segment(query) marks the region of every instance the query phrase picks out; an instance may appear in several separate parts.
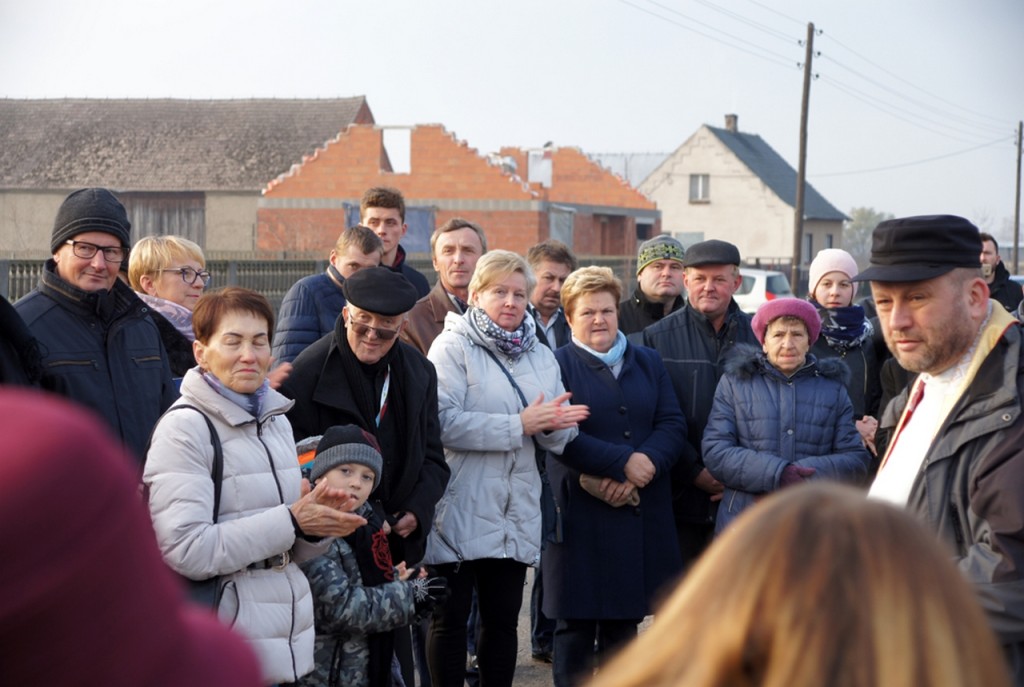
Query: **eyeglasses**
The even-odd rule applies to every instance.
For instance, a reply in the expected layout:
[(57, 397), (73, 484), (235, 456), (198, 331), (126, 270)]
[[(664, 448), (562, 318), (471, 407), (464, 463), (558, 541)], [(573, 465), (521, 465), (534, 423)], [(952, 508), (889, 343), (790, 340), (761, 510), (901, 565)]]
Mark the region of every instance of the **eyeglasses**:
[(197, 279), (201, 280), (204, 286), (209, 282), (212, 277), (208, 271), (204, 270), (198, 271), (190, 267), (181, 267), (183, 268), (164, 269), (158, 270), (161, 272), (170, 272), (180, 274), (183, 281), (187, 284), (194, 285)]
[(113, 263), (119, 263), (123, 261), (127, 251), (124, 247), (119, 246), (115, 247), (102, 247), (91, 243), (72, 240), (66, 240), (65, 244), (70, 244), (74, 255), (79, 258), (88, 260), (93, 258), (98, 251), (102, 251), (105, 261)]
[(400, 328), (395, 330), (377, 327), (372, 326), (354, 321), (349, 314), (348, 323), (357, 336), (367, 336), (371, 331), (376, 334), (377, 338), (384, 341), (388, 341), (396, 337), (400, 333)]

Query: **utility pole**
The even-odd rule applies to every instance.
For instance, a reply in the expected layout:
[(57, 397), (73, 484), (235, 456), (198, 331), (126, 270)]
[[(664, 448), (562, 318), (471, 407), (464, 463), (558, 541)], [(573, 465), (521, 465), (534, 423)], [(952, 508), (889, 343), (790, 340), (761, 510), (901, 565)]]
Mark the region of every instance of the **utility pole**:
[(808, 22), (804, 70), (803, 93), (802, 98), (799, 143), (799, 154), (794, 215), (793, 258), (791, 273), (791, 282), (793, 290), (797, 291), (800, 280), (800, 275), (805, 197), (806, 170), (807, 127), (810, 87), (812, 68), (814, 25)]
[(1018, 249), (1020, 230), (1021, 196), (1021, 169), (1022, 147), (1022, 134), (1024, 134), (1024, 122), (1019, 121), (1018, 125), (1017, 138), (1016, 177), (1015, 200), (1014, 233), (1012, 258), (1015, 275), (1019, 273)]

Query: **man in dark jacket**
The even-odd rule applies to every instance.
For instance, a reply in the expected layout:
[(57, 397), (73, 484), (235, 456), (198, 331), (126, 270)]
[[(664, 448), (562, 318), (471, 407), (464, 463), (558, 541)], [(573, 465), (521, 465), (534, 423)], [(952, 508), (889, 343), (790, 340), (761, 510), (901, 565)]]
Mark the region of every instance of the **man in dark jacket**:
[(678, 538), (684, 565), (692, 564), (709, 543), (714, 531), (716, 503), (721, 497), (723, 487), (704, 466), (701, 454), (701, 443), (726, 355), (738, 344), (759, 345), (750, 324), (750, 316), (742, 312), (732, 298), (742, 281), (739, 272), (740, 255), (735, 245), (719, 240), (708, 240), (691, 246), (683, 260), (687, 302), (683, 308), (645, 329), (642, 334), (633, 336), (639, 343), (659, 350), (686, 419), (688, 441), (683, 454), (673, 470), (673, 506)]
[(894, 430), (869, 496), (902, 505), (925, 521), (951, 548), (959, 568), (974, 586), (1006, 653), (1015, 684), (1024, 686), (1024, 497), (1024, 419), (1021, 412), (1024, 395), (1024, 354), (1021, 325), (992, 298), (974, 255), (982, 247), (978, 228), (962, 217), (941, 215), (893, 219), (880, 223), (873, 232), (870, 266), (855, 278), (870, 281), (884, 337), (897, 362), (918, 378), (891, 403), (880, 423)]
[(561, 305), (561, 290), (568, 275), (578, 268), (578, 260), (569, 247), (561, 241), (549, 239), (530, 247), (526, 256), (537, 282), (531, 293), (528, 311), (534, 319), (539, 340), (553, 350), (565, 345), (570, 340), (571, 332)]
[(379, 237), (369, 228), (357, 225), (342, 232), (329, 256), (329, 265), (324, 273), (308, 276), (299, 280), (288, 290), (281, 304), (274, 336), (273, 357), (277, 363), (290, 362), (304, 349), (318, 339), (334, 331), (336, 320), (345, 304), (342, 288), (343, 281), (360, 269), (381, 265), (383, 245)]
[(375, 187), (367, 190), (362, 197), (360, 205), (360, 223), (372, 229), (380, 238), (384, 247), (381, 265), (404, 276), (415, 288), (420, 298), (429, 294), (430, 287), (426, 277), (406, 262), (406, 250), (398, 243), (408, 230), (405, 220), (405, 202), (403, 196), (397, 189), (386, 187)]
[(377, 436), (385, 462), (380, 482), (370, 500), (392, 526), (392, 552), (396, 560), (414, 564), (422, 559), (434, 509), (447, 483), (449, 472), (441, 444), (437, 402), (437, 377), (432, 364), (416, 350), (397, 339), (405, 317), (417, 299), (414, 287), (401, 275), (381, 267), (362, 269), (344, 282), (343, 288), (347, 303), (337, 321), (333, 335), (321, 338), (295, 358), (293, 371), (281, 387), (281, 392), (296, 402), (288, 414), (296, 440), (323, 434), (331, 425), (354, 424)]
[(640, 331), (682, 307), (685, 301), (681, 294), (683, 289), (683, 269), (684, 250), (682, 245), (671, 236), (663, 234), (655, 237), (641, 244), (637, 259), (637, 286), (632, 296), (622, 301), (619, 308), (619, 329), (625, 334), (629, 335)]
[(982, 251), (980, 257), (983, 276), (987, 282), (991, 298), (1002, 304), (1009, 312), (1014, 313), (1024, 298), (1024, 286), (1010, 279), (1010, 275), (1001, 259), (998, 244), (993, 236), (983, 231), (980, 235), (982, 242)]
[(150, 433), (158, 418), (177, 396), (166, 354), (156, 325), (148, 315), (149, 309), (126, 284), (118, 279), (118, 271), (129, 250), (131, 226), (122, 203), (109, 191), (98, 187), (76, 190), (64, 200), (58, 211), (51, 240), (52, 259), (47, 261), (39, 285), (15, 304), (15, 308), (39, 344), (45, 373), (59, 392), (99, 413), (130, 450), (141, 461)]

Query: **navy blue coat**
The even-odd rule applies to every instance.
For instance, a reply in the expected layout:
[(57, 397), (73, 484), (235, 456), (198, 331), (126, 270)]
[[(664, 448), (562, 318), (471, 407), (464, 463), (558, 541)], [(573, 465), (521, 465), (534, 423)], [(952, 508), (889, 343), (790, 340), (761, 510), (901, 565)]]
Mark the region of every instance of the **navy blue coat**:
[[(677, 546), (671, 500), (670, 470), (685, 443), (685, 423), (667, 373), (656, 351), (628, 344), (618, 380), (600, 360), (571, 343), (554, 352), (561, 367), (565, 388), (573, 393), (572, 402), (589, 405), (591, 416), (580, 425), (580, 435), (567, 446), (562, 456), (548, 455), (547, 468), (554, 496), (562, 517), (562, 541), (548, 543), (542, 558), (545, 615), (554, 618), (587, 619), (639, 619), (651, 612), (651, 603), (657, 592), (680, 572), (682, 565)], [(581, 472), (625, 481), (623, 469), (632, 452), (644, 452), (656, 466), (656, 477), (640, 491), (640, 506), (612, 507), (581, 489), (579, 479)]]
[(721, 531), (759, 496), (778, 489), (782, 470), (790, 463), (817, 469), (812, 479), (827, 479), (849, 482), (862, 482), (869, 466), (869, 457), (854, 423), (852, 406), (843, 380), (848, 371), (839, 359), (818, 360), (809, 353), (805, 365), (791, 377), (787, 377), (769, 364), (764, 354), (752, 347), (743, 346), (726, 362), (726, 372), (718, 386), (703, 440), (704, 461), (710, 472), (726, 486), (716, 519), (716, 533)]
[(276, 363), (291, 362), (307, 347), (322, 337), (334, 332), (336, 321), (346, 303), (341, 287), (343, 278), (333, 265), (329, 265), (324, 273), (307, 276), (295, 282), (285, 295), (279, 310), (274, 336), (273, 355)]

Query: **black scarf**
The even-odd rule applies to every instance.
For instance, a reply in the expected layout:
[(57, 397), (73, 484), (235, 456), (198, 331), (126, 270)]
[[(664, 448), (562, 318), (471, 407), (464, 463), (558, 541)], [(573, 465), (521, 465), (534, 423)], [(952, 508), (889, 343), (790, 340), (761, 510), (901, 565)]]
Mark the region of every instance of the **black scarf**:
[[(361, 418), (360, 426), (376, 436), (381, 446), (384, 465), (380, 483), (371, 497), (374, 501), (387, 503), (391, 497), (392, 485), (398, 482), (398, 476), (392, 474), (396, 456), (404, 456), (407, 452), (406, 419), (408, 415), (406, 403), (421, 402), (423, 399), (407, 399), (403, 387), (403, 359), (400, 349), (400, 342), (396, 341), (391, 349), (377, 363), (367, 364), (360, 362), (348, 344), (343, 318), (338, 317), (335, 334), (343, 371), (351, 395)], [(393, 429), (389, 432), (381, 432), (376, 422), (384, 381), (390, 366), (391, 371), (385, 416), (381, 422)]]
[(838, 308), (823, 308), (819, 304), (818, 308), (822, 323), (821, 336), (825, 339), (830, 347), (841, 353), (861, 346), (873, 333), (873, 327), (866, 317), (862, 306), (854, 305)]

